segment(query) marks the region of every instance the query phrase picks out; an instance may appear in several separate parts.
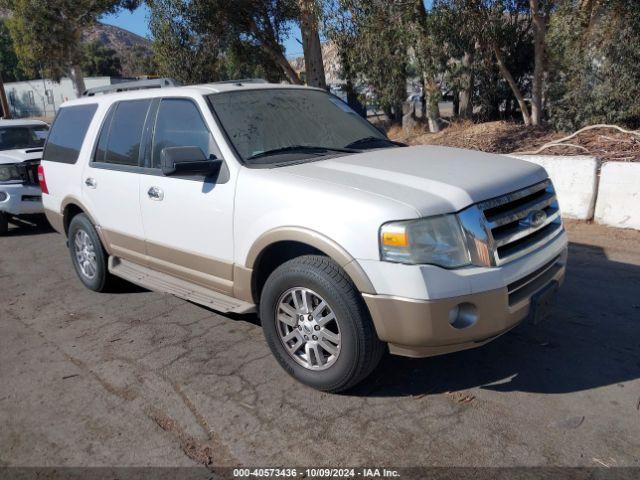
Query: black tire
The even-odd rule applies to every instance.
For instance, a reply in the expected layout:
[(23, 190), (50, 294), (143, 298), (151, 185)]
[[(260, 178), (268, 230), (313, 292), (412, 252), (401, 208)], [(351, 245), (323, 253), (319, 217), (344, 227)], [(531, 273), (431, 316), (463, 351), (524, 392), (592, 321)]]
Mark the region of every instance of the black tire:
[[(273, 354), (285, 371), (302, 383), (319, 390), (330, 392), (341, 392), (353, 387), (367, 377), (377, 366), (385, 350), (385, 344), (378, 339), (367, 308), (360, 294), (343, 269), (328, 257), (316, 255), (308, 255), (293, 259), (279, 266), (268, 278), (262, 291), (260, 302), (260, 317), (266, 339)], [(333, 364), (324, 370), (311, 370), (298, 363), (288, 352), (284, 345), (279, 332), (276, 317), (276, 310), (280, 299), (288, 290), (299, 286), (317, 292), (330, 306), (335, 316), (340, 332), (340, 352)]]
[(4, 212), (0, 212), (0, 235), (4, 235), (8, 233), (8, 226), (9, 228), (8, 221), (8, 215)]
[[(98, 292), (103, 292), (108, 290), (114, 283), (114, 277), (108, 272), (107, 261), (107, 254), (103, 247), (95, 228), (89, 218), (84, 214), (78, 214), (72, 218), (68, 231), (68, 245), (72, 263), (77, 274), (81, 282), (89, 289)], [(77, 259), (75, 249), (75, 241), (76, 235), (81, 231), (86, 232), (95, 253), (95, 275), (89, 278), (82, 270)]]

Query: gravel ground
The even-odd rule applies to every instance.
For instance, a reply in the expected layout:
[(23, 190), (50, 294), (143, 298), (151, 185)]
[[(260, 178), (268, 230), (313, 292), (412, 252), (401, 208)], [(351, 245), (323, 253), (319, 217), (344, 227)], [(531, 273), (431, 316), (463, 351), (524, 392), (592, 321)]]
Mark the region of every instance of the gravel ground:
[(75, 277), (62, 236), (42, 228), (14, 228), (0, 245), (0, 466), (184, 466), (193, 465), (296, 466), (355, 466), (362, 465), (417, 466), (640, 466), (640, 233), (569, 222), (570, 258), (567, 280), (554, 307), (551, 320), (539, 327), (523, 325), (481, 349), (418, 361), (389, 356), (367, 382), (345, 396), (320, 393), (297, 384), (279, 368), (268, 352), (255, 316), (226, 317), (171, 296), (126, 286), (117, 294), (97, 294), (84, 289)]

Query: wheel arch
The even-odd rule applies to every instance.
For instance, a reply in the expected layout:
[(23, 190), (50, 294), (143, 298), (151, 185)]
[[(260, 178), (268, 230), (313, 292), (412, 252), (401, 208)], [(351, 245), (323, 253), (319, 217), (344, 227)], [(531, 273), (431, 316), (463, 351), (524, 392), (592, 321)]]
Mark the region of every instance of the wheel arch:
[(67, 197), (62, 201), (60, 209), (62, 213), (62, 226), (64, 235), (68, 237), (69, 226), (73, 217), (81, 213), (86, 215), (94, 226), (102, 243), (104, 249), (110, 254), (109, 249), (109, 244), (106, 240), (104, 233), (93, 217), (84, 206), (80, 200), (75, 197)]
[(375, 290), (370, 280), (362, 268), (352, 256), (338, 243), (326, 236), (313, 230), (299, 227), (280, 227), (264, 233), (254, 242), (249, 251), (245, 262), (245, 266), (237, 268), (234, 278), (234, 288), (236, 296), (258, 304), (264, 282), (270, 273), (283, 263), (299, 256), (309, 254), (322, 254), (334, 260), (347, 274), (360, 292), (375, 294)]

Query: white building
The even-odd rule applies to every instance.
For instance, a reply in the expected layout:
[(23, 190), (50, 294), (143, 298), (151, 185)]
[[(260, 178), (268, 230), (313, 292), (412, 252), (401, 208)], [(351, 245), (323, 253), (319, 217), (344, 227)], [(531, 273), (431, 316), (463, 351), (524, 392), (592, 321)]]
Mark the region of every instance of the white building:
[[(71, 80), (63, 77), (58, 83), (48, 79), (39, 79), (26, 81), (5, 83), (5, 91), (13, 118), (34, 117), (45, 117), (52, 118), (56, 113), (59, 106), (65, 101), (77, 98)], [(113, 84), (127, 80), (113, 77), (84, 77), (86, 89)]]

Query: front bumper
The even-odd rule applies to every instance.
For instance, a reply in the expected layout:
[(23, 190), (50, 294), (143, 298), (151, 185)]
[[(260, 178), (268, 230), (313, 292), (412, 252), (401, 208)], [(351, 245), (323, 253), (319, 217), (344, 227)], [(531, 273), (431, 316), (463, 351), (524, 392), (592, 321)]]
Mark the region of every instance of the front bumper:
[[(394, 296), (362, 294), (370, 312), (379, 338), (389, 344), (390, 353), (411, 357), (425, 357), (443, 354), (481, 346), (513, 328), (529, 315), (533, 297), (554, 282), (559, 285), (564, 281), (567, 255), (566, 247), (561, 253), (532, 272), (504, 287), (478, 293), (435, 300), (418, 300)], [(454, 319), (457, 306), (460, 311), (472, 312), (473, 323), (467, 325), (463, 322), (456, 327), (451, 324), (450, 319)]]
[(0, 184), (0, 212), (5, 212), (11, 215), (17, 215), (40, 214), (44, 212), (42, 204), (42, 194), (39, 186), (16, 184)]

